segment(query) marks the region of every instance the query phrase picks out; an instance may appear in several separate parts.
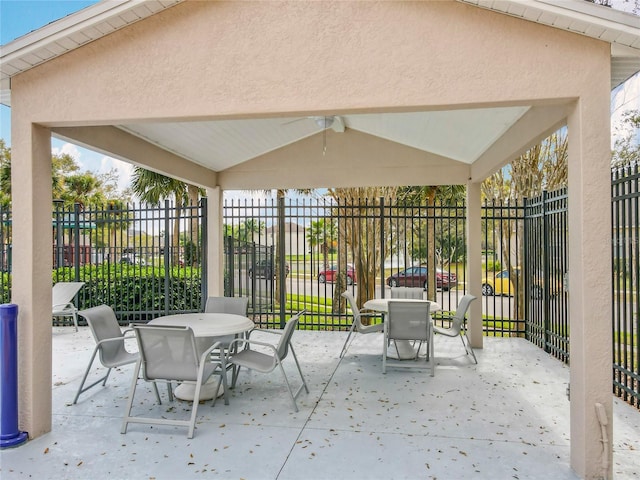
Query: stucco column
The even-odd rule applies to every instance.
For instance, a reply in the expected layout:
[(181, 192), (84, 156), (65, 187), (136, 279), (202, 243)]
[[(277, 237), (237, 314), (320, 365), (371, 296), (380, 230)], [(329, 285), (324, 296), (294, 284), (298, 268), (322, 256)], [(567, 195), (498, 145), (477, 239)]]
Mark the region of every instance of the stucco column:
[(206, 189), (208, 200), (208, 220), (207, 224), (208, 244), (207, 258), (208, 260), (208, 296), (224, 296), (224, 249), (223, 226), (223, 190), (219, 187), (215, 187)]
[[(602, 478), (605, 473), (611, 478), (612, 432), (612, 378), (611, 325), (612, 297), (606, 293), (611, 292), (611, 205), (609, 92), (607, 76), (600, 85), (595, 79), (590, 79), (593, 91), (580, 97), (568, 116), (568, 192), (569, 280), (570, 346), (570, 381), (571, 467), (582, 477), (588, 479)], [(609, 464), (604, 471), (600, 426), (596, 413), (595, 403), (603, 404), (608, 420), (607, 428), (609, 443), (606, 447)], [(594, 292), (606, 292), (600, 296)]]
[(52, 280), (51, 276), (52, 262), (52, 175), (50, 130), (33, 125), (14, 115), (14, 111), (27, 111), (16, 108), (12, 112), (12, 215), (13, 219), (12, 258), (12, 302), (19, 306), (18, 325), (19, 423), (20, 430), (27, 431), (31, 439), (51, 431), (52, 399), (52, 319), (51, 300)]
[(471, 303), (468, 315), (469, 327), (469, 338), (473, 347), (478, 348), (483, 348), (482, 300), (481, 290), (482, 276), (482, 251), (481, 246), (482, 232), (481, 228), (482, 220), (481, 216), (482, 212), (481, 205), (481, 183), (475, 182), (467, 182), (467, 189), (467, 292), (475, 296), (477, 300)]

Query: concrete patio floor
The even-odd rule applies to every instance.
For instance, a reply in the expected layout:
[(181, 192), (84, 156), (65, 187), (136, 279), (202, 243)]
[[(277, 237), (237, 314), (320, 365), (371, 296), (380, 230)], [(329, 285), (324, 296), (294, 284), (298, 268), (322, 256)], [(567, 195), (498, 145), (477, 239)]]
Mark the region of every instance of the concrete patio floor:
[[(113, 372), (106, 387), (98, 386), (83, 394), (75, 407), (71, 403), (94, 344), (88, 328), (53, 327), (53, 431), (16, 448), (5, 449), (0, 452), (0, 476), (3, 480), (29, 478), (54, 479), (186, 479), (197, 478), (252, 479), (457, 479), (466, 478), (509, 479), (578, 479), (569, 466), (569, 403), (565, 394), (570, 369), (521, 338), (485, 338), (485, 348), (477, 351), (479, 365), (472, 364), (458, 339), (436, 337), (437, 368), (434, 378), (425, 371), (391, 369), (383, 376), (381, 369), (382, 334), (358, 335), (343, 360), (337, 358), (347, 332), (297, 331), (292, 338), (311, 392), (299, 395), (299, 413), (294, 412), (278, 370), (266, 375), (243, 371), (227, 407), (221, 400), (212, 408), (209, 402), (200, 404), (195, 437), (187, 440), (185, 427), (130, 425), (125, 436), (120, 431), (133, 368), (131, 364)], [(617, 399), (614, 403), (614, 478), (640, 478), (640, 412)], [(164, 403), (157, 406), (151, 389), (141, 381), (134, 412), (188, 418), (190, 403), (179, 401), (167, 403), (165, 387), (160, 387)], [(294, 386), (300, 385), (292, 359), (287, 359), (289, 377)]]

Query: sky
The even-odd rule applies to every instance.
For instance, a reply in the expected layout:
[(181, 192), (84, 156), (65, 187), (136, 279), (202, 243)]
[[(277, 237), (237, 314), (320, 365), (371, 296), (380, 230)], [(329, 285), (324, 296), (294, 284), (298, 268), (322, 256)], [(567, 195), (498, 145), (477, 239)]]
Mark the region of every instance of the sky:
[[(4, 45), (19, 37), (88, 6), (97, 3), (97, 1), (73, 0), (0, 0), (0, 44)], [(98, 174), (107, 172), (115, 168), (119, 175), (119, 188), (123, 189), (128, 186), (133, 168), (131, 164), (53, 138), (52, 147), (54, 154), (68, 153), (73, 157), (83, 170), (91, 171)], [(632, 81), (612, 93), (612, 129), (615, 135), (618, 130), (616, 127), (623, 113), (629, 109), (640, 109), (640, 74), (637, 74)], [(0, 137), (10, 147), (10, 109), (5, 106), (0, 106)], [(614, 7), (627, 10), (633, 6), (631, 2), (623, 0), (614, 0)]]
[[(55, 1), (35, 0), (0, 0), (0, 43), (3, 45), (21, 36), (46, 25), (69, 14), (98, 2), (94, 1), (66, 0)], [(114, 168), (118, 171), (119, 177), (118, 189), (123, 190), (129, 183), (133, 167), (129, 164), (57, 139), (52, 138), (52, 149), (54, 154), (69, 153), (76, 161), (82, 170), (88, 170), (98, 174), (107, 172)], [(0, 136), (10, 147), (10, 108), (0, 105)]]

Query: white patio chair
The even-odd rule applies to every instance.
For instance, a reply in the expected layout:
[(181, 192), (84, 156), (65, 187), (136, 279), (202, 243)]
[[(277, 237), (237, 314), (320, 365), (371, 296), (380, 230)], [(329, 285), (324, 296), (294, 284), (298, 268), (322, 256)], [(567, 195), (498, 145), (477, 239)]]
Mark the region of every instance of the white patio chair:
[[(125, 339), (134, 337), (125, 337), (133, 329), (121, 330), (114, 312), (109, 305), (101, 305), (78, 312), (79, 315), (85, 318), (90, 328), (96, 344), (73, 402), (75, 405), (81, 394), (101, 382), (105, 386), (112, 368), (123, 366), (129, 364), (135, 363), (139, 357), (138, 353), (129, 353), (125, 347)], [(99, 362), (107, 369), (106, 374), (88, 386), (84, 386), (96, 356), (99, 352)], [(156, 395), (159, 400), (159, 395), (156, 388)]]
[[(209, 296), (205, 304), (205, 313), (226, 313), (247, 316), (249, 297), (225, 297)], [(216, 340), (220, 345), (217, 356), (214, 352), (212, 356), (212, 361), (221, 360), (229, 347), (230, 342), (236, 338), (235, 334), (222, 337), (217, 337)], [(237, 375), (237, 369), (227, 363), (226, 370), (233, 369), (232, 378), (234, 382)], [(225, 393), (225, 404), (229, 404), (228, 396)]]
[[(134, 325), (140, 353), (135, 369), (126, 410), (123, 421), (121, 433), (125, 435), (129, 423), (140, 423), (145, 424), (187, 426), (188, 430), (187, 438), (193, 438), (201, 388), (204, 383), (220, 368), (220, 364), (209, 361), (210, 352), (218, 347), (218, 343), (214, 344), (201, 354), (198, 352), (193, 331), (190, 327), (149, 325)], [(140, 373), (145, 381), (152, 382), (156, 387), (156, 382), (166, 382), (168, 386), (169, 400), (174, 401), (170, 382), (196, 382), (194, 398), (190, 420), (182, 420), (166, 418), (165, 412), (161, 418), (144, 417), (131, 415), (135, 393)], [(222, 374), (216, 385), (219, 390)]]
[(78, 330), (78, 322), (77, 318), (78, 310), (72, 301), (79, 291), (85, 284), (85, 282), (59, 282), (52, 286), (52, 316), (63, 317), (72, 317), (76, 333)]
[(420, 300), (424, 299), (424, 288), (404, 287), (391, 287), (391, 298), (408, 299), (416, 299)]
[[(431, 376), (434, 376), (435, 359), (433, 355), (433, 338), (432, 321), (430, 315), (430, 302), (412, 302), (388, 301), (388, 312), (384, 324), (383, 373), (386, 373), (388, 361), (388, 350), (391, 340), (398, 341), (408, 340), (427, 342), (429, 353), (426, 357), (424, 366), (417, 362), (419, 349), (415, 349), (414, 361), (402, 360), (388, 364), (391, 366), (401, 368), (425, 368), (430, 358)], [(399, 358), (401, 353), (395, 347)]]
[[(226, 361), (238, 367), (238, 371), (243, 367), (262, 373), (270, 373), (278, 367), (282, 373), (295, 410), (298, 411), (296, 399), (304, 387), (308, 394), (309, 390), (301, 370), (295, 351), (291, 342), (291, 338), (297, 326), (300, 317), (304, 314), (304, 310), (290, 318), (282, 332), (273, 330), (253, 329), (245, 339), (239, 338), (232, 341)], [(302, 381), (302, 385), (294, 393), (289, 382), (282, 364), (290, 350)], [(261, 341), (253, 340), (249, 337), (256, 331), (279, 335), (279, 340), (276, 345)], [(264, 353), (250, 348), (252, 345), (266, 348), (270, 353)], [(233, 353), (234, 345), (245, 346), (239, 352)], [(234, 388), (238, 376), (235, 376), (231, 387)]]
[(448, 328), (433, 326), (435, 333), (451, 337), (459, 336), (467, 354), (472, 356), (475, 363), (477, 364), (478, 362), (466, 332), (464, 325), (466, 314), (471, 303), (476, 297), (467, 293), (461, 299), (457, 307), (455, 314), (451, 316), (444, 315), (440, 318), (450, 321), (450, 325)]
[(379, 332), (383, 331), (384, 327), (383, 323), (375, 324), (366, 326), (362, 324), (362, 316), (369, 316), (371, 317), (380, 315), (377, 313), (369, 312), (363, 313), (358, 307), (356, 301), (352, 294), (346, 291), (341, 294), (345, 298), (346, 298), (352, 312), (353, 317), (353, 321), (347, 337), (340, 353), (340, 358), (342, 358), (346, 352), (350, 338), (354, 332), (364, 334)]

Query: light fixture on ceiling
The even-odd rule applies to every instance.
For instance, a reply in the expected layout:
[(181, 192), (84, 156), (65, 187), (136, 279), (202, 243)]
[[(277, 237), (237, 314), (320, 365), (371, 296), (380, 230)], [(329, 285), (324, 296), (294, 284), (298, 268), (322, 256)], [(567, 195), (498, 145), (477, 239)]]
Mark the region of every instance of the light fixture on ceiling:
[(325, 129), (329, 128), (333, 125), (335, 118), (334, 116), (313, 116), (315, 117), (311, 117), (319, 127)]
[(293, 120), (285, 123), (285, 125), (301, 121), (306, 119), (313, 120), (318, 127), (322, 129), (323, 147), (323, 157), (326, 153), (326, 133), (329, 128), (331, 128), (336, 132), (341, 133), (345, 131), (345, 124), (341, 116), (330, 115), (328, 116), (310, 116)]

